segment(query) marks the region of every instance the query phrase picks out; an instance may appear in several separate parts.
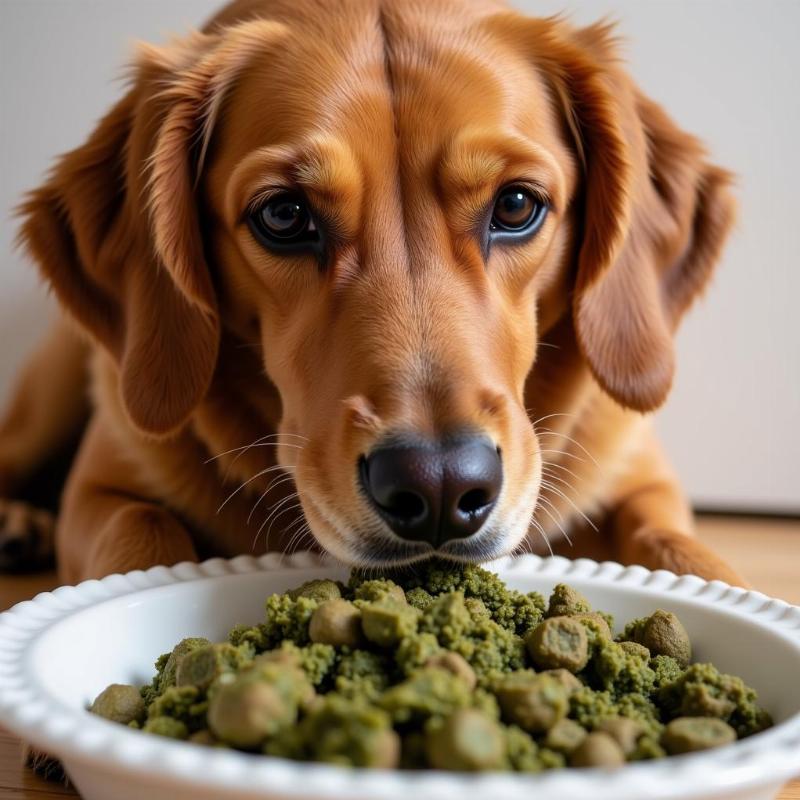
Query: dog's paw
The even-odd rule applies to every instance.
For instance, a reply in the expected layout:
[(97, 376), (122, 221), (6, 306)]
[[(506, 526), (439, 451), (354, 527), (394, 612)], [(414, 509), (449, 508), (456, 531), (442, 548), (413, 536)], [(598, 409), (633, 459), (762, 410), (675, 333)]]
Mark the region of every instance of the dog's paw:
[(17, 573), (37, 571), (51, 567), (54, 562), (54, 540), (55, 518), (49, 512), (37, 509), (26, 503), (0, 498), (0, 572)]
[(69, 779), (64, 770), (62, 763), (57, 759), (27, 745), (23, 745), (23, 763), (37, 775), (43, 779), (50, 782), (59, 783), (69, 786)]
[(721, 580), (734, 586), (749, 587), (748, 582), (711, 550), (694, 537), (683, 533), (655, 528), (645, 527), (636, 532), (626, 544), (625, 551), (622, 557), (623, 562), (640, 564), (650, 569), (665, 569), (680, 575), (685, 574), (695, 574), (707, 580)]

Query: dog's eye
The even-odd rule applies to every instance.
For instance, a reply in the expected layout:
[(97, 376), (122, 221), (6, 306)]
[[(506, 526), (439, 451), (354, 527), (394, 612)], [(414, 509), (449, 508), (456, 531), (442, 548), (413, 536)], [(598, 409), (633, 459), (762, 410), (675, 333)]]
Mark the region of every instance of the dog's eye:
[(489, 228), (491, 234), (530, 234), (538, 230), (545, 218), (547, 211), (547, 204), (523, 186), (511, 185), (503, 188), (497, 196)]
[(320, 240), (319, 231), (307, 204), (301, 196), (288, 193), (283, 193), (272, 197), (250, 214), (249, 221), (251, 229), (261, 243), (272, 249), (283, 250), (294, 250), (318, 245)]

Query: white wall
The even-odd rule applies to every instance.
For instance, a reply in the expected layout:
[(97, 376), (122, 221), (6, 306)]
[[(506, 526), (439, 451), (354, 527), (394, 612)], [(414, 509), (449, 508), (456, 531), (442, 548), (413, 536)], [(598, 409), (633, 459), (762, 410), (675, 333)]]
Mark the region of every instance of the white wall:
[[(800, 160), (800, 46), (800, 1), (786, 0), (517, 0), (516, 5), (532, 15), (569, 11), (581, 24), (609, 14), (618, 20), (628, 60), (642, 87), (671, 112), (680, 124), (703, 137), (719, 163), (738, 172), (741, 222), (706, 300), (694, 309), (678, 336), (679, 368), (673, 395), (658, 420), (662, 437), (696, 503), (707, 506), (800, 512)], [(25, 189), (36, 185), (53, 155), (80, 143), (95, 121), (121, 92), (117, 77), (134, 38), (162, 41), (166, 33), (198, 25), (219, 4), (214, 0), (4, 0), (0, 6), (0, 208), (5, 215)], [(15, 227), (7, 214), (0, 223), (0, 397), (4, 392), (19, 361), (43, 325), (46, 305), (31, 268), (10, 251)]]

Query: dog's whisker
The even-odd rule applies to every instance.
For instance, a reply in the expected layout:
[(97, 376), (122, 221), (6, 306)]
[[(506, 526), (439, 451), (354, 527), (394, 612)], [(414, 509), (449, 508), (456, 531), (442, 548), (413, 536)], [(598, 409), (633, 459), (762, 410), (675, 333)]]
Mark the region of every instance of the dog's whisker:
[(272, 505), (268, 514), (261, 526), (262, 529), (284, 505), (289, 501), (299, 499), (299, 492), (296, 491), (289, 494)]
[(294, 475), (279, 475), (272, 479), (270, 483), (265, 490), (256, 501), (247, 517), (246, 524), (249, 525), (256, 510), (272, 489), (294, 479)]
[(576, 454), (567, 451), (556, 449), (551, 449), (545, 448), (538, 451), (541, 453), (549, 453), (558, 454), (570, 457), (583, 463), (587, 461)]
[(555, 480), (562, 484), (565, 488), (567, 490), (575, 492), (577, 495), (577, 490), (566, 480), (563, 477), (544, 468), (542, 470), (543, 475), (547, 476), (547, 480)]
[[(304, 513), (303, 513), (298, 516), (297, 520), (293, 521), (288, 527), (285, 532), (289, 533), (287, 532), (293, 527), (298, 524), (298, 522), (307, 520)], [(297, 493), (297, 498), (302, 504), (302, 500), (299, 496), (299, 493)]]
[(522, 555), (526, 553), (533, 553), (533, 549), (528, 536), (526, 534), (522, 539), (514, 548), (511, 553), (512, 556)]
[[(551, 519), (555, 523), (570, 546), (572, 548), (572, 542), (568, 534), (562, 525), (563, 517), (549, 499), (541, 495), (538, 500), (547, 505), (542, 505), (542, 509)], [(560, 517), (561, 521), (557, 520), (553, 513), (548, 509), (548, 505)]]
[(577, 446), (592, 462), (598, 469), (601, 469), (599, 464), (593, 455), (588, 450), (585, 446), (573, 438), (564, 433), (558, 432), (548, 428), (540, 428), (539, 430), (545, 435), (551, 435), (563, 438)]
[(580, 481), (581, 479), (576, 473), (569, 468), (564, 465), (553, 462), (547, 461), (543, 459), (543, 469), (556, 468), (564, 471), (571, 475), (576, 481)]
[(296, 438), (308, 441), (308, 437), (289, 432), (273, 432), (259, 437), (247, 444), (232, 448), (214, 456), (210, 460), (216, 459), (228, 454), (242, 450), (246, 450), (259, 443), (272, 439), (278, 439), (287, 437)]
[(219, 514), (229, 501), (248, 485), (259, 478), (273, 471), (286, 468), (279, 465), (274, 465), (272, 466), (260, 471), (239, 485), (223, 502), (217, 509), (216, 514)]
[[(278, 510), (288, 502), (296, 499), (300, 496), (296, 491), (281, 500), (272, 507), (268, 515), (260, 525), (254, 537), (253, 544), (253, 549), (254, 549), (259, 537), (266, 526)], [(268, 545), (268, 535), (266, 541)]]
[[(578, 416), (574, 413), (556, 412), (541, 417), (531, 423), (534, 428), (542, 422), (548, 419), (558, 417), (568, 417), (575, 418)], [(533, 410), (526, 408), (526, 413), (532, 413)]]
[(560, 496), (571, 505), (574, 509), (587, 523), (595, 532), (599, 532), (599, 530), (594, 522), (576, 505), (574, 501), (570, 498), (562, 491), (558, 487), (546, 480), (542, 480), (542, 486)]
[(531, 526), (535, 527), (540, 534), (546, 544), (551, 556), (551, 557), (555, 555), (548, 537), (546, 533), (540, 524), (536, 520), (532, 518), (529, 524), (529, 530)]
[(313, 535), (311, 535), (311, 530), (307, 523), (299, 529), (293, 536), (287, 548), (290, 553), (294, 553), (298, 550), (305, 539), (308, 538), (313, 542)]
[(269, 523), (270, 527), (267, 534), (267, 542), (269, 537), (269, 531), (272, 527), (270, 523), (276, 518), (276, 516), (283, 512), (281, 511), (287, 504), (299, 499), (299, 492), (295, 491), (274, 504), (267, 516), (261, 524), (257, 532), (257, 537)]
[(276, 521), (284, 514), (298, 509), (302, 509), (302, 502), (299, 501), (282, 509), (282, 510), (273, 517), (267, 530), (265, 541), (266, 546), (268, 547), (271, 531)]
[[(257, 447), (277, 447), (282, 446), (291, 447), (302, 450), (305, 446), (287, 442), (267, 442), (266, 439), (270, 437), (263, 437), (247, 445), (230, 449), (207, 459), (204, 463), (207, 464), (212, 462), (232, 453), (239, 453), (238, 458), (248, 450)], [(289, 434), (279, 434), (282, 435), (291, 435)], [(274, 433), (269, 436), (275, 436)]]

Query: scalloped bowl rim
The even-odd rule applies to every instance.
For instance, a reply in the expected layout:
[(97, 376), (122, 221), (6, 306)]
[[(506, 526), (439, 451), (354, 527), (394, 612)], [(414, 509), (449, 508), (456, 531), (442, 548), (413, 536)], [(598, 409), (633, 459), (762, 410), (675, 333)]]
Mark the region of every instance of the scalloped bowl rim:
[[(37, 638), (54, 624), (92, 605), (158, 587), (234, 574), (343, 566), (327, 556), (305, 551), (288, 556), (274, 553), (257, 558), (248, 556), (132, 571), (45, 592), (0, 614), (0, 721), (18, 736), (62, 759), (108, 771), (137, 772), (188, 788), (202, 775), (202, 787), (221, 790), (277, 792), (283, 796), (355, 797), (405, 800), (410, 796), (462, 799), (466, 792), (505, 799), (530, 797), (531, 790), (562, 798), (587, 796), (632, 797), (681, 797), (680, 787), (702, 787), (707, 794), (788, 780), (800, 770), (800, 712), (758, 735), (717, 750), (632, 765), (616, 770), (558, 770), (535, 775), (512, 773), (463, 774), (428, 770), (416, 772), (352, 769), (207, 748), (143, 734), (72, 709), (44, 690), (29, 673), (28, 655)], [(800, 656), (800, 608), (757, 592), (691, 576), (604, 561), (528, 555), (500, 559), (484, 566), (507, 574), (519, 570), (559, 578), (577, 577), (605, 584), (621, 583), (634, 588), (650, 587), (701, 603), (727, 607), (790, 641)]]

